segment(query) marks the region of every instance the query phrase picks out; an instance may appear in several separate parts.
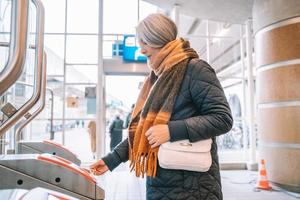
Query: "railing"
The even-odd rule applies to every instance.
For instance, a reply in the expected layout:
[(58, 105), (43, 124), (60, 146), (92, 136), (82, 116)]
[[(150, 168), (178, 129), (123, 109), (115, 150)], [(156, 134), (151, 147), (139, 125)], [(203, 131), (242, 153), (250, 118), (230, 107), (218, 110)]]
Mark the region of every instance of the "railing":
[[(54, 93), (53, 89), (52, 89), (48, 87), (46, 87), (46, 91), (48, 91), (49, 92), (51, 97), (50, 99), (51, 103), (50, 108), (50, 139), (53, 139), (54, 137), (53, 121), (54, 119), (53, 120), (54, 110)], [(16, 84), (24, 85), (25, 86), (34, 87), (34, 85), (24, 82), (17, 81)], [(45, 58), (46, 59), (45, 57), (44, 60), (45, 60), (44, 65), (46, 64), (47, 65)], [(46, 53), (44, 53), (44, 56), (46, 56)], [(39, 101), (41, 101), (40, 99)], [(46, 77), (45, 78), (46, 80)]]
[(11, 40), (11, 44), (15, 47), (10, 51), (9, 58), (7, 65), (0, 74), (0, 96), (17, 80), (22, 73), (26, 56), (27, 34), (28, 22), (28, 18), (29, 0), (19, 0), (17, 1), (12, 1), (14, 10), (13, 11), (13, 15), (17, 15), (15, 17), (16, 21), (15, 26), (12, 26), (13, 31), (11, 31), (14, 35)]
[(37, 103), (39, 99), (41, 94), (42, 78), (43, 58), (44, 42), (44, 8), (40, 0), (33, 0), (33, 3), (36, 5), (37, 9), (37, 43), (36, 41), (37, 47), (37, 55), (36, 66), (37, 68), (36, 73), (36, 77), (35, 81), (36, 89), (34, 92), (33, 96), (18, 110), (17, 110), (15, 114), (6, 121), (5, 122), (0, 128), (0, 136), (2, 135), (12, 126), (23, 116), (27, 117), (29, 116), (25, 116), (32, 107)]
[(21, 138), (22, 131), (24, 127), (28, 124), (44, 109), (45, 105), (46, 87), (46, 80), (47, 80), (46, 76), (46, 72), (47, 60), (46, 53), (44, 53), (43, 58), (43, 66), (41, 80), (42, 78), (41, 94), (38, 100), (40, 104), (36, 111), (29, 115), (29, 117), (24, 121), (20, 124), (16, 131), (15, 136), (15, 152), (18, 152), (18, 143)]

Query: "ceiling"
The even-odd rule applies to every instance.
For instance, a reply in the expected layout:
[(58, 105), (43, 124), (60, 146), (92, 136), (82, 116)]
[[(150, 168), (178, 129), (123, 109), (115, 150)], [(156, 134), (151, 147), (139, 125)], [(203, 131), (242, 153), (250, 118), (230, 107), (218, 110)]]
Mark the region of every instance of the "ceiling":
[(236, 24), (244, 23), (248, 18), (252, 18), (252, 14), (253, 0), (143, 0), (155, 5), (165, 10), (171, 12), (175, 5), (179, 6), (180, 13), (201, 19), (206, 19), (226, 22), (233, 23), (238, 23)]
[[(218, 73), (233, 65), (237, 70), (240, 67), (234, 64), (239, 63), (241, 52), (240, 42), (241, 34), (241, 24), (245, 24), (245, 21), (252, 17), (252, 5), (254, 0), (142, 0), (157, 6), (171, 15), (174, 5), (179, 5), (179, 24), (177, 24), (179, 31), (179, 36), (186, 38), (190, 41), (191, 45), (199, 54), (202, 59), (207, 60), (216, 71)], [(148, 72), (146, 65), (140, 64), (139, 67), (118, 61), (114, 60), (106, 60), (103, 66), (110, 66), (104, 69), (106, 74), (147, 74)], [(208, 24), (210, 41), (209, 44), (209, 50), (210, 54), (208, 59), (207, 50), (208, 41), (207, 38), (207, 20), (209, 20)], [(135, 70), (139, 68), (139, 72)], [(225, 33), (223, 29), (226, 29)]]
[[(222, 71), (240, 60), (241, 51), (240, 47), (241, 29), (241, 24), (245, 24), (248, 19), (252, 17), (253, 0), (143, 0), (154, 5), (171, 14), (175, 5), (179, 5), (179, 24), (176, 25), (179, 27), (179, 35), (182, 37), (188, 38), (192, 46), (199, 54), (202, 59), (207, 60), (207, 20), (209, 20), (210, 48), (209, 62), (216, 71), (217, 73)], [(226, 33), (221, 34), (224, 30), (226, 28)], [(221, 36), (222, 38), (216, 39)]]

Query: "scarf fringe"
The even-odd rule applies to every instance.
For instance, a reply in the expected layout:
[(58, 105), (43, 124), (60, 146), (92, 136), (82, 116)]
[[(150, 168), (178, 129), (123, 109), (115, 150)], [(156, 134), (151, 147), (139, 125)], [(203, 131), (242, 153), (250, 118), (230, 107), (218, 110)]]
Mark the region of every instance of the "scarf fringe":
[(130, 171), (136, 170), (135, 171), (135, 173), (137, 177), (141, 177), (144, 178), (144, 175), (146, 172), (147, 176), (154, 177), (156, 176), (157, 168), (157, 161), (158, 157), (156, 151), (150, 151), (148, 154), (144, 153), (138, 153), (135, 157), (132, 150), (130, 150), (130, 158), (136, 158), (134, 159), (130, 159)]
[(157, 164), (158, 156), (157, 152), (152, 150), (151, 152), (150, 150), (147, 160), (147, 168), (146, 173), (147, 171), (147, 176), (154, 177), (156, 176), (157, 168)]

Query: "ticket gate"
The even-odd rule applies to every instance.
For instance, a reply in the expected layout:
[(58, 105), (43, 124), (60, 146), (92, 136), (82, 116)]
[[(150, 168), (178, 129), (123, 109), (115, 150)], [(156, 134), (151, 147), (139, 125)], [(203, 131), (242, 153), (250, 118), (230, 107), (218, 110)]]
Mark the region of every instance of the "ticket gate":
[(0, 190), (0, 194), (1, 200), (79, 200), (76, 198), (74, 198), (68, 195), (63, 194), (61, 193), (46, 189), (42, 188), (34, 188), (34, 189), (27, 191), (29, 190), (19, 189), (14, 189)]
[(58, 143), (51, 140), (46, 140), (42, 141), (19, 141), (18, 144), (17, 153), (20, 154), (38, 154), (47, 153), (61, 157), (75, 164), (80, 166), (81, 162), (76, 154), (71, 151), (64, 146)]
[(28, 191), (29, 190), (21, 189), (6, 189), (4, 190), (0, 190), (0, 196), (2, 200), (18, 200), (22, 198)]
[(82, 200), (92, 200), (90, 199), (100, 200), (104, 199), (104, 190), (98, 186), (95, 177), (75, 164), (67, 160), (57, 156), (49, 154), (17, 154), (13, 155), (0, 155), (0, 189), (10, 189), (14, 188), (21, 189), (32, 189), (36, 187), (41, 187), (63, 193)]

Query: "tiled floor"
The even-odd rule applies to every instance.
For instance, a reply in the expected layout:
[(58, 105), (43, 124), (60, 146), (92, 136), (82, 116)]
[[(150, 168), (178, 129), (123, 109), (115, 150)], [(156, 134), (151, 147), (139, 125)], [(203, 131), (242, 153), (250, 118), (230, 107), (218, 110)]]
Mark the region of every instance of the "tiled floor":
[[(262, 191), (254, 189), (257, 178), (258, 172), (254, 172), (243, 170), (241, 171), (221, 171), (224, 200), (293, 200), (300, 199), (300, 194), (289, 193), (276, 187), (273, 191)], [(107, 200), (145, 200), (145, 179), (136, 178), (133, 173), (128, 173), (128, 163), (120, 165), (114, 172), (107, 172), (105, 175), (98, 177), (99, 184), (105, 191)], [(81, 128), (71, 132), (66, 132), (66, 146), (78, 154), (79, 158), (84, 161), (83, 165), (87, 166), (94, 161), (90, 150), (88, 134), (85, 129)]]
[(300, 199), (300, 194), (293, 193), (289, 193), (286, 191), (274, 186), (272, 191), (268, 191), (260, 190), (255, 189), (256, 181), (258, 176), (258, 172), (249, 171), (245, 170), (241, 170), (237, 171), (221, 171), (223, 190), (224, 200), (293, 200)]
[(115, 169), (117, 170), (113, 172), (108, 172), (104, 175), (98, 177), (98, 182), (99, 184), (105, 191), (106, 200), (144, 200), (145, 198), (145, 179), (137, 178), (135, 177), (133, 173), (129, 173), (128, 170), (124, 169), (128, 167), (127, 166), (124, 164)]
[[(244, 170), (242, 171), (221, 171), (223, 191), (224, 200), (295, 200), (300, 199), (300, 194), (293, 193), (289, 193), (279, 188), (274, 187), (272, 191), (255, 190), (255, 184), (257, 177), (257, 172), (252, 172)], [(126, 164), (118, 167), (116, 171), (112, 172), (109, 172), (102, 176), (98, 177), (98, 181), (101, 186), (105, 191), (107, 200), (145, 200), (145, 180), (140, 178), (136, 178), (133, 173), (129, 173), (126, 169)]]

